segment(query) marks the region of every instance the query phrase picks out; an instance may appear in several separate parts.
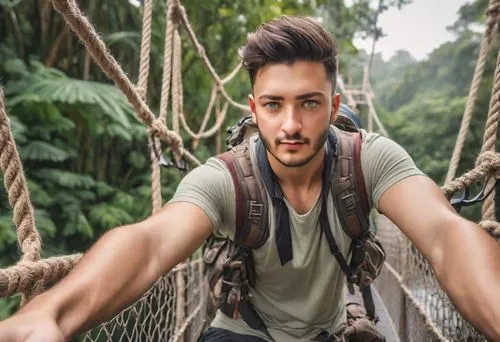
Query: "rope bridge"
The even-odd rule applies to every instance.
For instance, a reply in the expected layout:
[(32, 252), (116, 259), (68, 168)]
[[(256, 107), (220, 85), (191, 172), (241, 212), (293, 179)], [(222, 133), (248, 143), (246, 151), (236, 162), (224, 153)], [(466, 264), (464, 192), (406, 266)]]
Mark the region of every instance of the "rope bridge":
[[(181, 128), (194, 139), (193, 148), (197, 147), (200, 140), (219, 134), (229, 106), (248, 112), (248, 107), (237, 102), (228, 95), (225, 86), (241, 69), (241, 63), (225, 78), (220, 77), (214, 69), (193, 30), (180, 0), (167, 0), (164, 59), (159, 116), (155, 116), (147, 103), (147, 88), (151, 34), (152, 0), (145, 0), (144, 5), (139, 79), (137, 86), (132, 83), (73, 0), (53, 0), (53, 5), (84, 44), (96, 63), (126, 96), (138, 116), (147, 127), (151, 144), (153, 213), (160, 209), (162, 204), (158, 156), (163, 142), (173, 152), (177, 160), (183, 159), (195, 166), (201, 163), (184, 148), (180, 135)], [(378, 280), (378, 287), (401, 337), (412, 337), (404, 340), (482, 340), (481, 336), (455, 311), (438, 284), (429, 265), (423, 257), (393, 224), (381, 215), (376, 215), (378, 233), (387, 251), (387, 266)], [(188, 262), (181, 263), (166, 276), (158, 281), (141, 299), (114, 318), (84, 335), (84, 341), (173, 341), (196, 340), (205, 323), (204, 315), (207, 286), (203, 278), (203, 264), (200, 259), (194, 258)], [(30, 200), (22, 165), (11, 131), (0, 89), (0, 162), (22, 253), (22, 258), (16, 265), (0, 270), (0, 298), (22, 293), (23, 302), (64, 277), (79, 259), (81, 254), (40, 259), (41, 239), (35, 225), (34, 211)], [(201, 125), (197, 131), (189, 127), (183, 109), (183, 95), (181, 66), (182, 56), (180, 30), (182, 27), (213, 80), (211, 97)], [(488, 179), (486, 192), (492, 191), (500, 170), (500, 155), (494, 152), (500, 110), (500, 53), (497, 62), (493, 89), (481, 154), (474, 169), (454, 180), (448, 179), (442, 189), (447, 197), (481, 179)], [(448, 175), (454, 178), (464, 138), (467, 133), (475, 95), (484, 69), (485, 60), (500, 27), (500, 0), (489, 0), (487, 27), (459, 135)], [(378, 117), (373, 104), (374, 97), (366, 70), (363, 85), (357, 93), (339, 82), (339, 88), (353, 108), (361, 104), (368, 104), (369, 126), (371, 131), (373, 118), (382, 134), (387, 133)], [(500, 227), (494, 215), (493, 196), (489, 196), (483, 206), (483, 221), (479, 224), (494, 237), (500, 240)], [(167, 127), (167, 116), (171, 96), (172, 130)], [(215, 126), (206, 129), (211, 115), (215, 115)]]

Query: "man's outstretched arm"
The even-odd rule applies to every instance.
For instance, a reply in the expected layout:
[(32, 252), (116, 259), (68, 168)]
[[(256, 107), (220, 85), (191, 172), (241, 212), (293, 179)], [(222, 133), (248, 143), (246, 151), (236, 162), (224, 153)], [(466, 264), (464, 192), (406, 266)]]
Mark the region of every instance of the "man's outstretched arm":
[[(168, 205), (156, 214), (141, 222), (111, 230), (102, 237), (96, 243), (83, 257), (67, 277), (51, 289), (36, 297), (11, 318), (0, 323), (0, 341), (43, 341), (48, 330), (52, 330), (52, 338), (46, 341), (54, 341), (55, 337), (66, 339), (95, 325), (111, 317), (133, 302), (146, 292), (159, 277), (167, 273), (178, 263), (191, 255), (212, 232), (212, 223), (206, 214), (198, 207), (189, 203), (179, 202)], [(38, 322), (44, 322), (45, 326)]]
[(500, 246), (483, 230), (478, 225), (459, 216), (451, 206), (435, 183), (423, 176), (411, 176), (393, 185), (383, 194), (379, 202), (379, 210), (396, 224), (424, 255), (432, 266), (439, 282), (461, 314), (477, 328), (496, 341), (500, 341), (500, 298), (498, 294), (500, 287)]

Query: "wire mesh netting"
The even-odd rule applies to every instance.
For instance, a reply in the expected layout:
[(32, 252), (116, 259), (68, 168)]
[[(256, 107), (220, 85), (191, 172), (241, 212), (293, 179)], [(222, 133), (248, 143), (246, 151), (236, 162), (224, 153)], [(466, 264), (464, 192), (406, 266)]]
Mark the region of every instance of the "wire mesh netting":
[(178, 266), (166, 276), (158, 280), (152, 288), (141, 298), (131, 306), (109, 321), (104, 323), (82, 336), (84, 342), (125, 341), (158, 341), (185, 342), (197, 340), (205, 324), (205, 312), (207, 288), (203, 278), (203, 263), (198, 259)]
[(390, 220), (380, 214), (376, 214), (375, 219), (377, 230), (377, 234), (387, 252), (386, 266), (376, 282), (376, 286), (403, 341), (440, 341), (444, 340), (459, 341), (486, 341), (485, 337), (477, 332), (470, 324), (461, 317), (439, 285), (430, 265), (424, 257)]

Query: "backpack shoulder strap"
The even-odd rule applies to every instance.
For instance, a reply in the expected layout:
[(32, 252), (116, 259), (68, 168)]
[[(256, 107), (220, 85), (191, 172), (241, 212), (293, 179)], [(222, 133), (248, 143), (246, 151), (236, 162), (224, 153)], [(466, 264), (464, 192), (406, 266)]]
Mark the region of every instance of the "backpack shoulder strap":
[(334, 127), (332, 128), (337, 138), (337, 146), (336, 161), (332, 169), (331, 190), (340, 221), (345, 232), (352, 239), (360, 238), (369, 232), (369, 217), (370, 207), (361, 165), (361, 132), (348, 132)]
[(247, 139), (241, 144), (234, 147), (229, 151), (223, 153), (217, 157), (224, 162), (230, 172), (233, 181), (235, 193), (236, 222), (234, 242), (238, 245), (254, 248), (259, 248), (267, 241), (269, 234), (267, 215), (266, 195), (261, 193), (253, 168), (249, 153), (250, 139)]

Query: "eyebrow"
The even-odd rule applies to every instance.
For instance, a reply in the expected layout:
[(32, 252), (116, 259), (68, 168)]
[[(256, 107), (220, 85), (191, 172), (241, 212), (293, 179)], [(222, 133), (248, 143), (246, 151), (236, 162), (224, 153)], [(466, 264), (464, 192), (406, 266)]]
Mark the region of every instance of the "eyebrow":
[[(301, 100), (309, 98), (316, 96), (324, 96), (322, 92), (315, 91), (317, 92), (310, 92), (299, 95), (294, 98), (297, 100)], [(284, 100), (284, 97), (275, 95), (264, 94), (264, 95), (259, 96), (259, 99), (280, 100)]]

